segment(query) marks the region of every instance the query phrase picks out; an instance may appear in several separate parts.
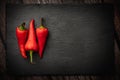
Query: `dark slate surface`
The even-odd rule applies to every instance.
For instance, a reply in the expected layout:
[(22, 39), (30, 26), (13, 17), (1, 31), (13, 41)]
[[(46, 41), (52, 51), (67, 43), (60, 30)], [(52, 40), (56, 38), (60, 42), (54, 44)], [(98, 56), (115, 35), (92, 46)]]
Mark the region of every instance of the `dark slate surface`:
[[(113, 7), (110, 5), (99, 5), (101, 4), (95, 5), (19, 5), (9, 5), (11, 4), (7, 5), (7, 13), (6, 11), (7, 17), (7, 56), (6, 54), (8, 72), (11, 73), (18, 75), (38, 75), (55, 74), (59, 75), (70, 74), (93, 74), (97, 75), (102, 74), (113, 74), (114, 70), (114, 42), (113, 37), (114, 33), (113, 12)], [(35, 27), (39, 26), (41, 17), (45, 18), (45, 25), (49, 30), (49, 35), (48, 39), (44, 53), (43, 59), (40, 59), (38, 53), (34, 53), (33, 58), (33, 60), (36, 64), (33, 65), (29, 63), (29, 59), (23, 59), (20, 54), (18, 47), (16, 38), (15, 33), (15, 28), (24, 21), (26, 22), (26, 26), (28, 27), (31, 19), (35, 19)], [(29, 56), (29, 53), (26, 54)]]

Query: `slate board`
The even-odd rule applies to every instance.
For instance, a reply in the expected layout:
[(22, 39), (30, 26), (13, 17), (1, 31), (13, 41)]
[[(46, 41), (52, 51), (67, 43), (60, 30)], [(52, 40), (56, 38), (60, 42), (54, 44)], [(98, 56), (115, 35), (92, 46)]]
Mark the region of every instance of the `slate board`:
[[(90, 75), (100, 75), (113, 74), (114, 72), (114, 33), (114, 27), (113, 6), (109, 4), (101, 4), (83, 5), (85, 4), (77, 5), (70, 4), (58, 5), (25, 5), (19, 4), (15, 5), (11, 4), (8, 4), (6, 13), (7, 17), (7, 56), (6, 54), (7, 66), (8, 71), (10, 74), (21, 75), (66, 75), (64, 74), (71, 75), (77, 74)], [(49, 35), (47, 43), (44, 52), (43, 59), (40, 59), (38, 53), (34, 53), (33, 56), (33, 61), (37, 64), (31, 65), (29, 62), (29, 58), (27, 59), (23, 59), (20, 54), (15, 34), (15, 28), (19, 25), (25, 20), (26, 24), (27, 28), (28, 28), (30, 20), (35, 18), (35, 26), (38, 27), (40, 23), (40, 18), (43, 17), (45, 21), (44, 24), (49, 30)], [(27, 53), (27, 56), (29, 56), (29, 53)]]

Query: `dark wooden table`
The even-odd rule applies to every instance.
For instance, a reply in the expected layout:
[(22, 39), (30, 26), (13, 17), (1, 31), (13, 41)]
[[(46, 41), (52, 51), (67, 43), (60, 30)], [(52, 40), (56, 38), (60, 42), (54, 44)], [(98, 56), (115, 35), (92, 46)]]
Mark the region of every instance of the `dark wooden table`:
[[(120, 52), (120, 42), (118, 42), (120, 39), (120, 11), (118, 11), (118, 7), (117, 0), (5, 0), (7, 1), (3, 0), (0, 0), (0, 80), (120, 80)], [(86, 4), (97, 3), (102, 3), (100, 4), (106, 3), (110, 3), (114, 5), (114, 10), (115, 8), (114, 14), (115, 12), (114, 17), (115, 27), (116, 31), (115, 36), (115, 59), (116, 71), (115, 75), (111, 76), (93, 76), (95, 75), (91, 76), (87, 75), (85, 76), (81, 75), (67, 76), (68, 75), (64, 76), (12, 76), (7, 74), (6, 71), (6, 62), (5, 58), (6, 54), (6, 48), (5, 44), (6, 38), (6, 24), (5, 20), (6, 22), (5, 7), (6, 3), (13, 4), (68, 4), (70, 3), (75, 4), (88, 3)]]

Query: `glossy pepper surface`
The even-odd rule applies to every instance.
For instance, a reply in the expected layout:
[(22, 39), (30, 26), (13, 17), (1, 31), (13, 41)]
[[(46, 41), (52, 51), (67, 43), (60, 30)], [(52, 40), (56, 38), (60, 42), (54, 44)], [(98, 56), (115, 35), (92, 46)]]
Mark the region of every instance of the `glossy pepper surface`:
[(40, 58), (42, 58), (45, 45), (47, 39), (48, 33), (48, 28), (44, 27), (42, 23), (43, 19), (41, 17), (41, 23), (40, 27), (37, 28), (36, 31), (38, 41), (39, 47), (39, 52)]
[(25, 48), (25, 44), (27, 37), (28, 31), (25, 27), (25, 23), (24, 23), (18, 27), (16, 27), (16, 35), (17, 39), (20, 52), (23, 58), (27, 58)]
[(38, 44), (37, 43), (35, 29), (34, 25), (34, 21), (33, 18), (30, 22), (29, 30), (28, 34), (28, 38), (26, 44), (25, 45), (25, 49), (26, 51), (30, 51), (30, 61), (32, 64), (32, 55), (33, 51), (37, 51), (38, 49)]

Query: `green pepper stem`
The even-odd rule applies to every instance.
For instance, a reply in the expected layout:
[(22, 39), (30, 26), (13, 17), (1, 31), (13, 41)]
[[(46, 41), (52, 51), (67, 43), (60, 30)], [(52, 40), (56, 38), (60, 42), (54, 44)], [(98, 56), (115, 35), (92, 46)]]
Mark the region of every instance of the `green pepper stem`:
[(19, 27), (20, 30), (25, 30), (26, 29), (25, 26), (25, 22), (23, 22)]
[(30, 62), (33, 63), (33, 60), (32, 55), (33, 51), (31, 49), (30, 52)]
[(41, 18), (40, 21), (40, 28), (44, 28), (43, 23), (43, 18)]
[(25, 23), (24, 21), (21, 25), (21, 26), (25, 27)]
[(40, 26), (43, 26), (43, 18), (41, 18), (40, 21)]

